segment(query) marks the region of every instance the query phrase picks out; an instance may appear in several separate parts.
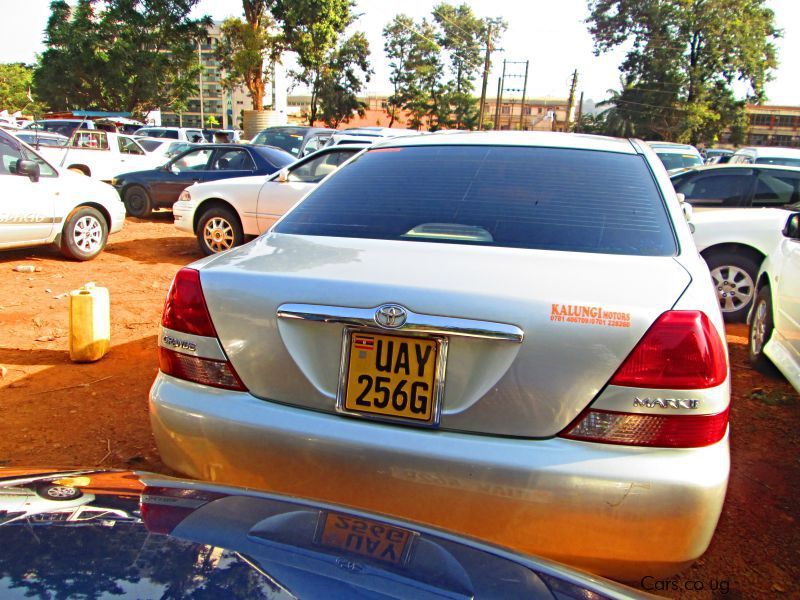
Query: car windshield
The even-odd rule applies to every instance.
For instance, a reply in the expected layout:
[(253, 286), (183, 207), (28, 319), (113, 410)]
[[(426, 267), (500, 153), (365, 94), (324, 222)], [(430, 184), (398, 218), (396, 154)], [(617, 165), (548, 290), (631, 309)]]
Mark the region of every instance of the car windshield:
[(31, 145), (46, 146), (65, 146), (69, 138), (63, 137), (40, 136), (35, 133), (16, 133), (17, 137), (23, 141)]
[(298, 156), (303, 144), (304, 136), (303, 132), (283, 131), (275, 131), (265, 130), (258, 134), (252, 141), (253, 144), (276, 146), (295, 156)]
[(423, 146), (379, 149), (368, 152), (332, 176), (282, 220), (274, 230), (279, 233), (308, 235), (472, 244), (522, 248), (639, 255), (673, 255), (677, 247), (665, 208), (644, 159), (639, 155), (569, 149), (480, 146)]
[(800, 167), (800, 158), (776, 157), (760, 157), (755, 160), (755, 164), (761, 164), (776, 165), (787, 166)]
[(702, 158), (696, 155), (689, 153), (684, 154), (668, 153), (656, 153), (662, 162), (667, 170), (693, 167), (704, 164)]

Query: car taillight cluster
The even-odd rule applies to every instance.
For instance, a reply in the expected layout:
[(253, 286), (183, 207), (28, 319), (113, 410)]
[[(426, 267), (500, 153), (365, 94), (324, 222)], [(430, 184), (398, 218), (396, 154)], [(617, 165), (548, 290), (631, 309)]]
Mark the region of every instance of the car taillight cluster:
[[(217, 334), (210, 316), (203, 294), (198, 270), (184, 267), (176, 274), (168, 293), (162, 318), (162, 326), (174, 331), (200, 336), (217, 338)], [(174, 377), (210, 386), (237, 391), (247, 391), (229, 360), (214, 359), (181, 353), (159, 345), (159, 366), (161, 371)]]
[[(721, 338), (705, 314), (699, 311), (670, 311), (661, 315), (642, 338), (614, 375), (608, 384), (616, 386), (665, 390), (698, 390), (712, 388), (724, 383), (729, 373), (725, 349)], [(588, 408), (580, 414), (560, 435), (570, 439), (616, 444), (658, 447), (684, 448), (708, 446), (724, 438), (728, 422), (728, 409), (716, 414), (695, 415), (626, 413)]]

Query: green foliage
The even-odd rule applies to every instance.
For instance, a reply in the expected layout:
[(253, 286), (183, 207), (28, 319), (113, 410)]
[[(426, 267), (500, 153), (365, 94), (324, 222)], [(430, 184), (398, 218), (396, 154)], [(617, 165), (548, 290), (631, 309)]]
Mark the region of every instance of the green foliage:
[(773, 11), (765, 6), (765, 0), (589, 0), (590, 17), (586, 20), (595, 41), (595, 53), (599, 54), (627, 43), (631, 45), (620, 68), (623, 75), (623, 87), (612, 100), (615, 106), (607, 121), (610, 133), (621, 130), (623, 122), (630, 124), (640, 137), (698, 143), (702, 141), (713, 143), (724, 128), (732, 127), (741, 135), (744, 101), (737, 101), (731, 88), (736, 80), (748, 85), (747, 100), (760, 103), (764, 98), (764, 86), (777, 62), (773, 42), (780, 34), (775, 28)]
[(267, 12), (267, 1), (243, 0), (245, 9), (246, 20), (231, 18), (225, 20), (221, 26), (221, 35), (215, 55), (225, 74), (223, 82), (224, 87), (229, 90), (244, 84), (247, 88), (253, 103), (253, 110), (263, 110), (266, 85), (265, 68), (270, 63), (279, 59), (282, 46), (280, 37), (270, 33), (274, 23)]
[(358, 99), (358, 94), (363, 87), (362, 76), (368, 81), (372, 72), (368, 61), (369, 53), (368, 41), (363, 33), (357, 32), (341, 44), (332, 55), (329, 62), (323, 67), (319, 97), (319, 118), (329, 126), (335, 128), (341, 123), (348, 123), (354, 112), (364, 116), (366, 104)]
[(220, 124), (220, 123), (217, 118), (213, 115), (209, 115), (206, 119), (205, 124), (206, 128), (212, 129), (214, 128), (218, 128)]
[(64, 0), (54, 0), (51, 4), (51, 15), (45, 31), (46, 50), (41, 56), (33, 76), (34, 91), (54, 110), (88, 109), (131, 112), (138, 117), (159, 106), (170, 106), (186, 99), (196, 90), (197, 74), (197, 42), (205, 40), (210, 18), (192, 19), (189, 14), (199, 0), (78, 0), (73, 8)]
[(0, 110), (6, 110), (10, 113), (21, 111), (26, 114), (39, 114), (43, 108), (41, 104), (30, 98), (33, 69), (21, 63), (11, 63), (9, 64), (0, 64)]
[(280, 22), (287, 47), (296, 53), (300, 70), (291, 74), (297, 81), (307, 86), (311, 92), (309, 123), (313, 125), (318, 118), (320, 92), (327, 83), (325, 73), (335, 61), (340, 50), (339, 40), (342, 33), (355, 19), (351, 9), (355, 6), (354, 0), (275, 0), (272, 10), (273, 16)]
[(488, 22), (475, 16), (470, 7), (465, 3), (456, 7), (447, 3), (440, 3), (433, 8), (433, 18), (439, 29), (437, 37), (440, 44), (449, 56), (451, 79), (447, 86), (447, 99), (452, 117), (450, 124), (457, 128), (474, 128), (477, 124), (478, 113), (477, 103), (473, 97), (474, 86), (473, 81), (483, 62), (486, 33)]
[[(441, 2), (433, 8), (432, 22), (424, 19), (419, 23), (404, 15), (397, 15), (384, 29), (385, 44), (384, 49), (390, 61), (391, 73), (390, 79), (395, 89), (388, 103), (392, 124), (401, 109), (407, 113), (409, 126), (414, 128), (426, 127), (431, 130), (449, 127), (474, 129), (478, 127), (479, 111), (478, 103), (474, 96), (474, 80), (483, 64), (487, 31), (491, 23), (494, 41), (498, 38), (507, 25), (500, 19), (483, 19), (476, 17), (467, 3), (456, 6)], [(445, 64), (451, 79), (446, 80)]]

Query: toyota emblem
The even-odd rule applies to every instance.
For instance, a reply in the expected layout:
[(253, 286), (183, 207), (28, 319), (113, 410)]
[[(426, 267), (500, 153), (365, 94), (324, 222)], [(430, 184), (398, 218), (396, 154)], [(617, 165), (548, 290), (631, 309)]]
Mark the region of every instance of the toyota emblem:
[(376, 311), (374, 319), (379, 326), (386, 328), (397, 328), (405, 324), (408, 315), (407, 310), (400, 306), (395, 304), (387, 304), (379, 307)]

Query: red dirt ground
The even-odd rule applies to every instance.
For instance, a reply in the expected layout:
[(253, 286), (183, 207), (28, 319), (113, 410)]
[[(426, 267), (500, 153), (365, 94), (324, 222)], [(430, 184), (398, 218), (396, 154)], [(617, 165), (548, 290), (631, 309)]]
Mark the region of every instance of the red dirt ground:
[[(95, 466), (170, 472), (160, 461), (149, 427), (146, 396), (157, 370), (156, 337), (164, 296), (177, 269), (201, 256), (194, 238), (173, 228), (170, 213), (158, 213), (151, 221), (128, 219), (124, 231), (113, 236), (106, 250), (95, 260), (86, 264), (67, 261), (53, 248), (0, 252), (0, 374), (0, 407), (3, 417), (0, 429), (0, 466)], [(795, 496), (800, 488), (800, 396), (781, 378), (764, 376), (749, 368), (746, 351), (746, 326), (737, 325), (727, 328), (733, 375), (733, 394), (731, 422), (732, 472), (724, 511), (709, 551), (680, 575), (665, 582), (645, 581), (653, 593), (680, 598), (751, 598), (800, 597), (800, 504)], [(90, 364), (71, 364), (68, 355), (68, 297), (61, 295), (90, 281), (110, 289), (112, 317), (112, 349), (103, 360)], [(18, 264), (41, 266), (41, 272), (19, 273), (12, 270)]]

